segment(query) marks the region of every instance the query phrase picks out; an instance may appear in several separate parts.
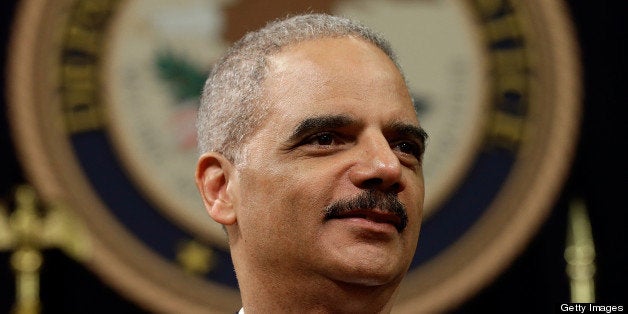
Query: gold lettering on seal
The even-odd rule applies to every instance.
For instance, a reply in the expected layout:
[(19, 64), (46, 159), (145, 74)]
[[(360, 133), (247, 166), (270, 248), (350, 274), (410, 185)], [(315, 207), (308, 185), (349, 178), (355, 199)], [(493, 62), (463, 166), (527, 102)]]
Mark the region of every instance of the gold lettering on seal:
[(86, 1), (77, 1), (70, 16), (67, 27), (61, 59), (61, 82), (60, 90), (62, 94), (64, 116), (66, 127), (69, 133), (74, 134), (99, 129), (104, 125), (98, 89), (99, 84), (98, 73), (100, 65), (101, 51), (103, 47), (103, 34), (110, 16), (117, 1), (104, 1), (88, 0)]
[(477, 9), (478, 17), (483, 25), (486, 45), (490, 59), (490, 67), (492, 98), (491, 117), (487, 126), (487, 144), (491, 147), (499, 147), (514, 151), (521, 144), (526, 125), (526, 118), (528, 102), (529, 84), (531, 69), (526, 47), (525, 35), (522, 30), (522, 22), (515, 13), (517, 9), (514, 2), (506, 0), (477, 0), (473, 2)]

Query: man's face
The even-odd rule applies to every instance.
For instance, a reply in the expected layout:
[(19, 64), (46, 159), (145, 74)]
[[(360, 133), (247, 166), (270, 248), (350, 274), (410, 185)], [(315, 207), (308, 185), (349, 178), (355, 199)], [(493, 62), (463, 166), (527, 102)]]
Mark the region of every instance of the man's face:
[[(256, 267), (297, 274), (302, 277), (321, 276), (337, 281), (373, 285), (397, 282), (403, 277), (413, 257), (419, 233), (424, 193), (421, 159), (424, 142), (416, 115), (403, 79), (394, 65), (383, 52), (371, 44), (358, 39), (346, 37), (311, 40), (290, 46), (270, 58), (269, 71), (264, 84), (265, 96), (271, 108), (268, 118), (243, 149), (243, 160), (237, 167), (234, 208), (238, 222), (232, 228), (238, 228), (237, 239), (232, 239), (232, 245), (242, 252), (240, 256)], [(351, 201), (369, 191), (374, 195), (369, 201)]]

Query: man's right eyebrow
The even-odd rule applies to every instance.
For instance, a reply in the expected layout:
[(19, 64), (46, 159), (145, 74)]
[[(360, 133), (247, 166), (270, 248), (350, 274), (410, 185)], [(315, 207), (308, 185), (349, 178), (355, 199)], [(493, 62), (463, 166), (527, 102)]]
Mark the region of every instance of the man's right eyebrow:
[(309, 135), (314, 132), (335, 129), (344, 127), (355, 124), (357, 122), (352, 118), (345, 115), (324, 115), (322, 116), (318, 116), (307, 118), (299, 123), (289, 138), (289, 141), (296, 141), (300, 140), (304, 136)]

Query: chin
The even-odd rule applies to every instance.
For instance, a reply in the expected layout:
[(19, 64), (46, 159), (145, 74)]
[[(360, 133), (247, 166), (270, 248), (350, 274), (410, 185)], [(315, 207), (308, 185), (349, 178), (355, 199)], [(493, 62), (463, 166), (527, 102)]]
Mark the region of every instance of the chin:
[(370, 238), (364, 237), (363, 233), (353, 232), (347, 233), (346, 227), (342, 232), (334, 233), (335, 236), (320, 242), (325, 244), (321, 249), (319, 256), (323, 269), (332, 279), (342, 282), (367, 286), (378, 286), (390, 284), (398, 284), (406, 273), (410, 265), (414, 251), (409, 249), (408, 245), (404, 245), (404, 239), (397, 237)]
[(403, 262), (397, 259), (391, 258), (388, 256), (377, 255), (379, 256), (363, 256), (346, 261), (345, 262), (339, 273), (342, 282), (367, 286), (381, 286), (400, 282), (407, 270), (408, 266)]

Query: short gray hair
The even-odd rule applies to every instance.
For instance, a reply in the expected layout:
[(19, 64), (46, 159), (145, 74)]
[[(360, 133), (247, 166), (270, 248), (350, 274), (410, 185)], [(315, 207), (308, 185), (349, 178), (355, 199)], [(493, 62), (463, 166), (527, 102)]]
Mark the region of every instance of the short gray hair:
[(233, 45), (213, 67), (203, 89), (197, 121), (198, 145), (200, 153), (219, 152), (232, 162), (238, 164), (241, 159), (240, 152), (247, 138), (259, 127), (266, 117), (268, 106), (263, 100), (262, 84), (268, 71), (267, 64), (268, 57), (279, 52), (284, 47), (313, 39), (355, 36), (375, 45), (387, 54), (401, 72), (401, 69), (387, 40), (369, 28), (349, 19), (325, 14), (305, 14), (274, 21), (259, 30), (247, 34)]

